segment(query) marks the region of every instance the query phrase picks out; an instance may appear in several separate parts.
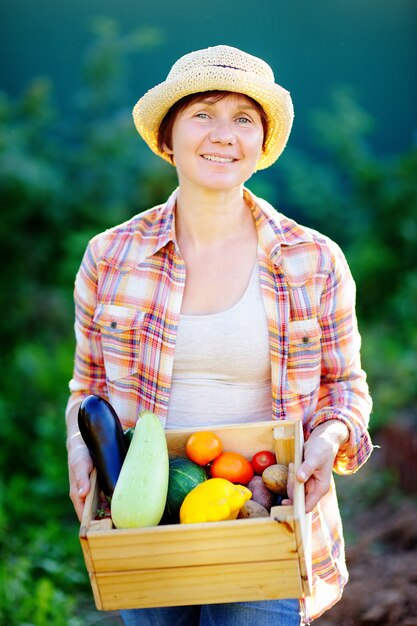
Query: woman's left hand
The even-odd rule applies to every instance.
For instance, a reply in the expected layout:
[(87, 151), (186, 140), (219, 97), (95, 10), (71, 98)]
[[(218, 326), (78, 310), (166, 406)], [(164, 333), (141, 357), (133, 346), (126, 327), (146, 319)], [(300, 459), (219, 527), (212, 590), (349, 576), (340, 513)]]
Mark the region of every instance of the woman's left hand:
[[(305, 444), (304, 449), (304, 460), (298, 469), (295, 479), (305, 484), (305, 505), (306, 513), (311, 512), (315, 507), (321, 498), (329, 491), (334, 461), (340, 446), (347, 441), (349, 434), (347, 426), (343, 422), (336, 420), (331, 420), (321, 424), (314, 429)], [(283, 504), (292, 502), (292, 488), (290, 483), (289, 485), (288, 492), (289, 500), (284, 500)]]

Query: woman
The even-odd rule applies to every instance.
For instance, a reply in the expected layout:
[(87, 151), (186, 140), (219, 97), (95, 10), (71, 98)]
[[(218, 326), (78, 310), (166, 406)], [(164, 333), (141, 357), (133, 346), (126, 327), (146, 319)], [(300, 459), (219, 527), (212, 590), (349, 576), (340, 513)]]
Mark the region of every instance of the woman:
[(109, 398), (126, 428), (134, 424), (140, 409), (154, 410), (167, 428), (287, 418), (302, 419), (305, 438), (304, 460), (295, 479), (305, 484), (306, 510), (313, 513), (313, 596), (308, 599), (130, 611), (122, 612), (125, 624), (296, 625), (302, 619), (307, 624), (338, 600), (347, 579), (342, 531), (331, 470), (346, 474), (356, 471), (367, 459), (372, 448), (367, 429), (371, 403), (360, 361), (360, 340), (356, 324), (354, 283), (340, 248), (326, 237), (286, 218), (242, 186), (255, 171), (273, 164), (284, 149), (293, 122), (293, 108), (289, 93), (275, 82), (271, 68), (262, 60), (225, 45), (186, 54), (175, 63), (166, 80), (142, 96), (133, 111), (136, 128), (151, 149), (176, 167), (179, 185), (167, 202), (95, 237), (90, 243), (77, 276), (75, 288), (77, 349), (67, 414), (70, 492), (78, 517), (82, 512), (93, 464), (77, 430), (77, 410), (82, 399), (91, 392)]

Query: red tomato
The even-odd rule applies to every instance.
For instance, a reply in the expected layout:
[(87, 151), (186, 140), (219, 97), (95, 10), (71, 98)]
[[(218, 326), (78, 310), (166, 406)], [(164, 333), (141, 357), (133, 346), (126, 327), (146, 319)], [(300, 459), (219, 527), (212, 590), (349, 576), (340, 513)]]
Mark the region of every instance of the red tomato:
[(213, 478), (225, 478), (231, 482), (245, 485), (253, 478), (253, 471), (251, 463), (243, 456), (237, 453), (231, 452), (223, 452), (212, 463), (210, 471)]
[(256, 474), (261, 475), (266, 468), (272, 465), (277, 463), (275, 454), (269, 451), (263, 450), (265, 451), (260, 451), (255, 454), (252, 459), (251, 463), (253, 470)]

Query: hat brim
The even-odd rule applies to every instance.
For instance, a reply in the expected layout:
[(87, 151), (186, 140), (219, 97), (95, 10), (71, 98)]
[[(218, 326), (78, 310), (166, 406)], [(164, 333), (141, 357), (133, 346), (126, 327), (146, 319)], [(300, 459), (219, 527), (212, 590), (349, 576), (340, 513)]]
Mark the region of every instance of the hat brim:
[(274, 163), (281, 154), (285, 147), (291, 130), (294, 114), (292, 101), (289, 92), (279, 85), (265, 79), (254, 73), (227, 67), (204, 66), (183, 73), (180, 78), (166, 80), (148, 91), (136, 104), (133, 110), (133, 116), (136, 129), (153, 152), (170, 162), (170, 156), (158, 149), (158, 135), (160, 124), (171, 107), (182, 98), (191, 94), (214, 90), (227, 91), (244, 94), (252, 98), (261, 105), (267, 117), (268, 123), (268, 128), (262, 153), (257, 165), (257, 170), (266, 168)]

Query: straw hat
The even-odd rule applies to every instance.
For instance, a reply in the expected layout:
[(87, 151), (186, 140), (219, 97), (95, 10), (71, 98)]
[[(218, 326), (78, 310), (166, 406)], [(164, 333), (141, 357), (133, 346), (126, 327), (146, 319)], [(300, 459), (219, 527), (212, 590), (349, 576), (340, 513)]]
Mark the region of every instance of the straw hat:
[(158, 131), (163, 118), (172, 106), (183, 97), (195, 93), (214, 90), (228, 91), (245, 94), (259, 103), (264, 110), (268, 121), (268, 129), (263, 151), (256, 168), (263, 169), (275, 162), (284, 149), (289, 136), (293, 120), (293, 106), (289, 92), (275, 82), (273, 71), (266, 62), (239, 49), (224, 45), (218, 45), (186, 54), (173, 65), (166, 80), (148, 91), (136, 104), (133, 110), (134, 123), (139, 133), (152, 151), (169, 162), (169, 156), (158, 149)]

